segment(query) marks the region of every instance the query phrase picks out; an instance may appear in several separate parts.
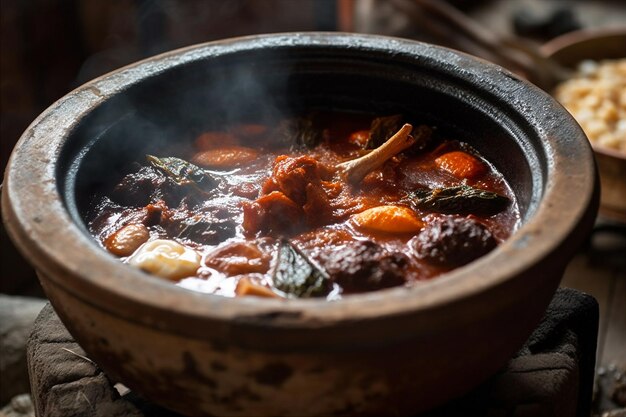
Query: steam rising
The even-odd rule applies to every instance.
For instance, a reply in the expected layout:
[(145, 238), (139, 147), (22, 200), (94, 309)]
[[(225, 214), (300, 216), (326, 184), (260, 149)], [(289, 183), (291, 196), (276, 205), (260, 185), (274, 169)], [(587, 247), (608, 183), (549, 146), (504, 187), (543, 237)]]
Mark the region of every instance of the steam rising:
[(298, 69), (285, 65), (281, 55), (285, 53), (279, 50), (273, 52), (263, 51), (263, 56), (258, 52), (247, 53), (243, 56), (233, 56), (217, 57), (214, 64), (201, 61), (187, 64), (156, 76), (130, 88), (126, 93), (118, 95), (92, 113), (79, 127), (75, 140), (89, 147), (73, 179), (76, 186), (77, 212), (87, 213), (94, 193), (109, 187), (127, 173), (136, 169), (136, 161), (144, 162), (146, 153), (159, 156), (182, 155), (189, 151), (194, 138), (202, 132), (209, 130), (220, 130), (241, 122), (271, 124), (283, 119), (292, 117), (303, 109), (303, 105), (292, 98), (291, 77), (298, 73)]

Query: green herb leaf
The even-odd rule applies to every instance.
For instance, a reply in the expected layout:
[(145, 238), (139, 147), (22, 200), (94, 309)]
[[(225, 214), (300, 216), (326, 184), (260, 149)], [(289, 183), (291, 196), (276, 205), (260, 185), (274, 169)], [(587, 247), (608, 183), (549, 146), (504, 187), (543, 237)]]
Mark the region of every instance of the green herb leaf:
[(313, 262), (301, 251), (294, 245), (286, 239), (281, 239), (279, 244), (277, 264), (274, 270), (273, 277), (274, 286), (281, 291), (289, 295), (302, 298), (321, 296), (328, 294), (330, 287), (330, 277), (324, 270)]
[(400, 114), (389, 116), (376, 118), (372, 120), (370, 127), (370, 133), (366, 148), (371, 149), (376, 148), (383, 144), (401, 128), (403, 124), (403, 116)]
[(468, 214), (491, 215), (495, 214), (505, 209), (511, 201), (508, 198), (493, 192), (473, 187), (464, 183), (458, 186), (442, 188), (418, 190), (409, 194), (409, 202), (415, 208), (423, 209), (450, 214)]
[(174, 157), (164, 157), (160, 158), (152, 155), (146, 155), (148, 161), (155, 167), (163, 172), (179, 185), (192, 185), (202, 192), (207, 193), (213, 190), (218, 184), (218, 180), (202, 169), (195, 165), (182, 159)]

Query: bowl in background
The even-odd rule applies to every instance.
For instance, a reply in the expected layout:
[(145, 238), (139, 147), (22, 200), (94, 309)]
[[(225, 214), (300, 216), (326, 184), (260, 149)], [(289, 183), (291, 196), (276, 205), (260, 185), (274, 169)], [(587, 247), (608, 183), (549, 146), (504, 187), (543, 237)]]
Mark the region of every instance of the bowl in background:
[[(626, 59), (626, 27), (619, 29), (619, 28), (584, 30), (569, 33), (556, 38), (542, 46), (542, 51), (544, 55), (553, 59), (562, 65), (574, 69), (584, 60), (602, 61), (603, 60)], [(596, 144), (592, 142), (601, 182), (601, 201), (600, 211), (601, 215), (609, 219), (626, 223), (626, 153), (621, 151)]]

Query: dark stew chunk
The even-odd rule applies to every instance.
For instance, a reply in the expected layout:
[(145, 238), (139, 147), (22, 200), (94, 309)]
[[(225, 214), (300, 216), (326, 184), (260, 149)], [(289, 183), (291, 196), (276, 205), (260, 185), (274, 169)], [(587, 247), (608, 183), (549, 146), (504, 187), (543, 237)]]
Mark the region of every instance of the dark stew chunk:
[(324, 262), (324, 267), (331, 278), (343, 288), (345, 293), (372, 291), (404, 284), (406, 271), (410, 261), (407, 256), (399, 252), (389, 253), (379, 245), (371, 241), (355, 241), (335, 250)]
[(414, 239), (414, 249), (418, 257), (432, 264), (449, 267), (454, 267), (464, 265), (479, 257), (484, 255), (497, 246), (497, 242), (488, 229), (480, 223), (470, 218), (454, 218), (446, 217), (433, 222)]

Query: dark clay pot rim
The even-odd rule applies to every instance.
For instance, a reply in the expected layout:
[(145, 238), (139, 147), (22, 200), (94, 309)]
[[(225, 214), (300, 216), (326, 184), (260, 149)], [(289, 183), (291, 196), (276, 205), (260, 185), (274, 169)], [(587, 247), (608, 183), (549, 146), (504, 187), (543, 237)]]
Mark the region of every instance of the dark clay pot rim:
[[(498, 66), (451, 50), (408, 40), (378, 36), (335, 33), (286, 33), (235, 38), (179, 49), (125, 67), (96, 79), (78, 88), (59, 100), (38, 117), (25, 132), (15, 148), (6, 172), (2, 199), (5, 222), (12, 239), (43, 277), (99, 309), (158, 329), (204, 338), (206, 329), (185, 326), (181, 320), (190, 319), (196, 323), (220, 323), (242, 321), (255, 326), (255, 317), (265, 317), (258, 324), (275, 328), (318, 328), (340, 323), (373, 320), (377, 318), (428, 312), (471, 297), (520, 277), (531, 267), (544, 262), (550, 256), (571, 256), (585, 234), (595, 215), (595, 170), (592, 153), (584, 134), (570, 116), (549, 95)], [(406, 288), (398, 288), (351, 296), (336, 302), (321, 300), (279, 300), (248, 297), (233, 299), (199, 293), (183, 289), (122, 264), (93, 243), (73, 222), (63, 204), (57, 185), (57, 160), (64, 141), (78, 121), (98, 105), (132, 85), (174, 67), (196, 60), (209, 60), (213, 57), (248, 50), (291, 46), (353, 48), (415, 59), (437, 61), (440, 67), (490, 93), (496, 99), (509, 100), (513, 97), (532, 101), (519, 112), (540, 136), (547, 163), (542, 202), (518, 232), (496, 250), (479, 260), (434, 280)]]

